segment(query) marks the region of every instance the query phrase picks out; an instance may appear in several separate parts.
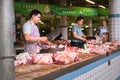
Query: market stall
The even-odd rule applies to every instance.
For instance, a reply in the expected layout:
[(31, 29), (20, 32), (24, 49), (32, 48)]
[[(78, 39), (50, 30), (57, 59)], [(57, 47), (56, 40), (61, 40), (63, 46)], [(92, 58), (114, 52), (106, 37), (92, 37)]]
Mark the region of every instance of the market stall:
[[(65, 50), (64, 51), (60, 51), (52, 53), (46, 53), (29, 56), (30, 55), (26, 53), (25, 52), (23, 56), (23, 53), (16, 57), (15, 67), (16, 79), (17, 80), (22, 80), (20, 79), (27, 80), (45, 80), (47, 79), (52, 80), (56, 79), (57, 80), (71, 80), (78, 77), (83, 74), (88, 72), (90, 70), (94, 69), (96, 67), (100, 66), (102, 64), (106, 63), (107, 66), (111, 65), (112, 63), (109, 61), (117, 56), (119, 60), (119, 45), (116, 41), (103, 43), (104, 44), (94, 44), (93, 45), (94, 41), (89, 41), (87, 45), (87, 49), (82, 49), (69, 46), (65, 46)], [(77, 74), (80, 72), (74, 73), (74, 71), (79, 70), (79, 69), (83, 71), (81, 74)], [(73, 73), (77, 75), (73, 76), (66, 76), (64, 77), (65, 74), (74, 74)], [(98, 63), (95, 61), (99, 61), (100, 61), (100, 62), (99, 66)], [(94, 65), (89, 66), (87, 65), (93, 64), (94, 62)], [(88, 68), (86, 68), (84, 69), (82, 68), (86, 67)], [(103, 62), (103, 61), (107, 61), (106, 62)], [(115, 66), (113, 65), (112, 65), (113, 67)], [(88, 75), (87, 79), (89, 77)], [(86, 69), (87, 69), (87, 71), (85, 70)], [(98, 75), (97, 78), (99, 77)], [(102, 61), (101, 63), (101, 59)], [(95, 66), (96, 64), (97, 66)], [(93, 80), (92, 78), (91, 80)], [(107, 57), (107, 60), (106, 59)]]

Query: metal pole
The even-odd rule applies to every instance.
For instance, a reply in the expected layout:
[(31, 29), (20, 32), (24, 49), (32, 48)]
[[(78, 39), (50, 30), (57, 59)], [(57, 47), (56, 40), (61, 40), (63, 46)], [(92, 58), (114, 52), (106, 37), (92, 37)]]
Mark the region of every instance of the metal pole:
[(13, 38), (14, 40), (13, 34), (13, 30), (15, 25), (14, 24), (14, 0), (0, 0), (0, 80), (13, 80), (15, 79), (14, 70), (14, 46), (13, 41), (14, 43)]

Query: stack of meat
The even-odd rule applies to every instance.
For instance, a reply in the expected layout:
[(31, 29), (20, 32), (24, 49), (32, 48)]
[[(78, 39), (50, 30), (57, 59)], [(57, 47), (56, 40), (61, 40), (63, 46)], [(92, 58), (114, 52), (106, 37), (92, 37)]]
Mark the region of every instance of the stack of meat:
[[(89, 41), (87, 44), (87, 50), (81, 49), (77, 50), (82, 53), (92, 53), (96, 54), (105, 55), (108, 53), (108, 54), (112, 54), (110, 53), (115, 50), (119, 47), (119, 43), (118, 45), (117, 41), (106, 42), (106, 43), (98, 45), (94, 44), (94, 41), (89, 42), (91, 41)], [(82, 52), (82, 51), (83, 51), (84, 52)]]
[(53, 54), (51, 53), (47, 53), (45, 54), (33, 54), (32, 57), (32, 62), (38, 64), (52, 64), (53, 63), (53, 59), (52, 58)]
[[(116, 50), (119, 46), (119, 44), (115, 41), (109, 42), (103, 43), (105, 44), (98, 45), (94, 44), (94, 43), (93, 39), (92, 41), (88, 41), (87, 45), (87, 49), (80, 48), (68, 46), (65, 46), (65, 50), (60, 52), (51, 53), (37, 54), (21, 53), (20, 54), (16, 56), (15, 66), (17, 66), (23, 64), (31, 63), (38, 64), (50, 64), (54, 63), (59, 64), (68, 64), (81, 59), (78, 58), (78, 52), (79, 54), (82, 53), (90, 54), (92, 53), (102, 55), (111, 54), (112, 51)], [(53, 45), (52, 47), (54, 47)], [(63, 47), (62, 45), (61, 47)]]
[(16, 56), (15, 66), (19, 66), (20, 65), (29, 63), (40, 64), (50, 64), (54, 63), (59, 64), (67, 64), (73, 62), (77, 60), (79, 60), (78, 57), (78, 53), (74, 52), (63, 51), (63, 52), (50, 53), (38, 54), (32, 54), (32, 55), (27, 53), (27, 55), (26, 57), (26, 53), (20, 53), (20, 54)]
[(20, 53), (20, 54), (16, 56), (16, 59), (14, 63), (16, 67), (17, 66), (22, 64), (26, 64), (32, 61), (32, 58), (29, 53)]
[(63, 52), (58, 52), (53, 54), (53, 58), (56, 63), (59, 64), (66, 64), (79, 60), (77, 53), (73, 52), (69, 52), (69, 53), (65, 51)]

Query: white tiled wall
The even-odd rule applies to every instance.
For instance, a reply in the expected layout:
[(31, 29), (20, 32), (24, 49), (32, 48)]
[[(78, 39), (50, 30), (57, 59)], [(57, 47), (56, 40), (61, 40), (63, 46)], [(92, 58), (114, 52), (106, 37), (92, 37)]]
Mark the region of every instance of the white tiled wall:
[(111, 18), (109, 19), (109, 23), (108, 27), (109, 25), (110, 36), (109, 34), (110, 40), (117, 40), (120, 44), (120, 37), (119, 39), (120, 29), (120, 22), (119, 24), (120, 18), (118, 17), (119, 18), (114, 17), (116, 18)]
[(119, 75), (120, 77), (120, 56), (116, 57), (111, 60), (111, 65), (108, 65), (108, 62), (105, 63), (87, 72), (73, 79), (74, 80), (115, 80)]

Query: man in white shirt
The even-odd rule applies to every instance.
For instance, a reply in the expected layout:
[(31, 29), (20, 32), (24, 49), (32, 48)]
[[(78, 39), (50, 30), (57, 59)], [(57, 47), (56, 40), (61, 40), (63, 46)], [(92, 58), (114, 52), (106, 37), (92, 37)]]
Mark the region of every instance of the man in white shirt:
[(36, 24), (39, 23), (41, 16), (42, 15), (40, 11), (36, 10), (32, 10), (30, 14), (30, 20), (25, 23), (24, 23), (23, 27), (23, 31), (25, 42), (25, 47), (24, 45), (25, 49), (24, 48), (25, 52), (27, 52), (33, 54), (39, 53), (39, 51), (37, 51), (37, 47), (39, 46), (41, 42), (43, 43), (50, 44), (50, 43), (47, 38), (48, 37), (40, 37), (39, 29), (38, 28)]
[(102, 38), (103, 43), (104, 42), (108, 41), (108, 35), (109, 33), (106, 21), (104, 20), (101, 21), (101, 26), (96, 30), (95, 35), (97, 35), (101, 38)]

